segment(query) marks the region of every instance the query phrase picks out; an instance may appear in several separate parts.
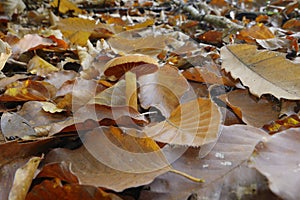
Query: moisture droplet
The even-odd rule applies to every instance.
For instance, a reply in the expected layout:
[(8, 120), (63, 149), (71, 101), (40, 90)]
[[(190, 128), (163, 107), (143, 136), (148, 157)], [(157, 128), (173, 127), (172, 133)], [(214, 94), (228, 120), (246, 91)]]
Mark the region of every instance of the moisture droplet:
[(217, 152), (215, 153), (215, 157), (224, 159), (225, 155), (223, 153)]
[(232, 164), (232, 162), (228, 161), (223, 161), (222, 160), (221, 165), (227, 166), (231, 166)]

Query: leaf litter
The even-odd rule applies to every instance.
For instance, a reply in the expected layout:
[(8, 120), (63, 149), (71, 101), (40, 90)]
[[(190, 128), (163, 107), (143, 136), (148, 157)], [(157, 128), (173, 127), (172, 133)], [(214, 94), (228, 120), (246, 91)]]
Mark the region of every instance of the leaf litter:
[(48, 2), (42, 1), (19, 0), (14, 3), (7, 1), (0, 2), (0, 18), (2, 23), (0, 27), (0, 108), (1, 113), (0, 194), (1, 199), (107, 199), (242, 199), (246, 198), (275, 199), (299, 199), (297, 190), (299, 165), (297, 158), (297, 148), (299, 141), (299, 92), (298, 21), (297, 2), (287, 4), (283, 2), (249, 1), (234, 4), (226, 1), (188, 2), (174, 0), (133, 2), (129, 1), (83, 1), (78, 2), (66, 0)]

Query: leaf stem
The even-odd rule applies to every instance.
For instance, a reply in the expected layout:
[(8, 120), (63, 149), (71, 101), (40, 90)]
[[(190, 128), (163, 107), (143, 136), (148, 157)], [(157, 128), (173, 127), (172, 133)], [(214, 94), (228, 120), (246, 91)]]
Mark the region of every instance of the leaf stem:
[(181, 171), (171, 168), (169, 171), (170, 172), (180, 175), (190, 180), (195, 182), (199, 182), (204, 183), (205, 181), (204, 179), (200, 179), (187, 174)]

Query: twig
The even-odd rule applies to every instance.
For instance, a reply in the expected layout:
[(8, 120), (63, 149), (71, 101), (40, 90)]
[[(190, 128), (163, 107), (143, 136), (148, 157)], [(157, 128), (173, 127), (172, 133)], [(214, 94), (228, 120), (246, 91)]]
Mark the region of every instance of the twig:
[(217, 27), (224, 28), (228, 28), (234, 30), (240, 30), (244, 28), (244, 27), (233, 22), (225, 17), (207, 14), (204, 15), (199, 12), (196, 8), (191, 5), (188, 5), (183, 2), (181, 1), (183, 0), (172, 0), (173, 3), (180, 7), (186, 12), (187, 12), (191, 15), (193, 19), (200, 21), (205, 21)]

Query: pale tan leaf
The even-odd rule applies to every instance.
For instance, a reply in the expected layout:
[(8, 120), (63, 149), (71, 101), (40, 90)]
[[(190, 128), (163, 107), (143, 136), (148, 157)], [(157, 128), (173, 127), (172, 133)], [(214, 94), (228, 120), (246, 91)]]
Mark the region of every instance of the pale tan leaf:
[(59, 69), (55, 67), (51, 64), (46, 61), (40, 57), (36, 55), (29, 61), (27, 71), (31, 73), (32, 74), (37, 74), (39, 76), (45, 77), (47, 75), (52, 72), (60, 71), (59, 70)]
[(47, 102), (40, 102), (42, 105), (42, 109), (46, 112), (52, 113), (63, 112), (64, 110), (65, 109), (58, 108), (57, 105), (53, 104), (55, 103)]
[(11, 190), (9, 194), (9, 200), (24, 200), (30, 187), (32, 181), (34, 177), (35, 172), (40, 162), (43, 158), (44, 157), (32, 157), (27, 163), (16, 171), (13, 184)]
[(33, 48), (40, 46), (40, 45), (45, 46), (50, 46), (56, 44), (50, 39), (42, 37), (37, 34), (27, 34), (15, 44), (13, 45), (12, 46), (12, 50), (14, 55), (18, 55), (23, 53)]
[(287, 60), (283, 55), (277, 52), (256, 50), (256, 46), (244, 44), (239, 45), (229, 45), (221, 48), (221, 57), (223, 61), (222, 66), (227, 72), (230, 72), (232, 77), (236, 79), (240, 79), (242, 83), (250, 89), (250, 92), (260, 97), (262, 94), (271, 94), (278, 98), (282, 98), (295, 100), (300, 99), (300, 65)]
[(0, 41), (0, 71), (2, 70), (6, 62), (12, 53), (11, 47), (10, 47), (8, 43), (4, 42), (1, 39)]
[(95, 104), (111, 106), (126, 106), (126, 93), (125, 95), (126, 89), (126, 81), (124, 80), (120, 80), (114, 85), (95, 95), (88, 103), (91, 104)]

